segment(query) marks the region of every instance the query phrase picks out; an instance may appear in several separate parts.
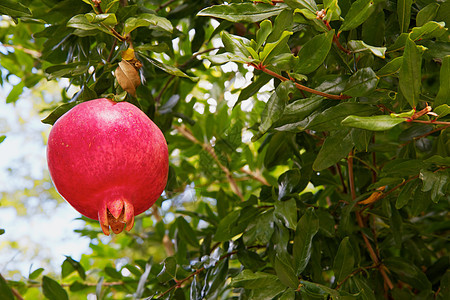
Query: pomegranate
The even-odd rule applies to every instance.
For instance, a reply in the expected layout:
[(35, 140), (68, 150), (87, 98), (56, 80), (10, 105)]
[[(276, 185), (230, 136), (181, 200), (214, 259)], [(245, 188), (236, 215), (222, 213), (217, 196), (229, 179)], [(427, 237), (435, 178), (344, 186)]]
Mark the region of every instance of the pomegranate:
[(56, 188), (63, 198), (79, 212), (89, 218), (98, 220), (104, 233), (109, 236), (109, 227), (116, 235), (125, 228), (128, 232), (134, 225), (134, 216), (140, 214), (153, 205), (165, 188), (168, 174), (168, 150), (166, 141), (160, 129), (137, 107), (127, 102), (116, 102), (103, 98), (80, 103), (56, 121), (48, 138), (47, 157), (50, 174)]

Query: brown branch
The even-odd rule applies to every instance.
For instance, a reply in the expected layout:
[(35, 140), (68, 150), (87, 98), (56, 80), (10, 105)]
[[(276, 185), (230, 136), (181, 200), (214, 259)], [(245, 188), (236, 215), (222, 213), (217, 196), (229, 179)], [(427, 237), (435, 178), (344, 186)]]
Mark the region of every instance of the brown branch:
[[(295, 82), (294, 81), (295, 86), (300, 90), (302, 90), (308, 92), (325, 97), (326, 98), (336, 100), (343, 100), (351, 98), (350, 96), (344, 95), (343, 94), (339, 95), (334, 95), (322, 92), (302, 85)], [(289, 81), (290, 79), (276, 73), (268, 69), (267, 68), (267, 67), (263, 65), (249, 64), (251, 65), (256, 68), (256, 69), (261, 70), (265, 73), (274, 77), (282, 81)]]
[(356, 194), (354, 181), (353, 166), (353, 150), (349, 153), (347, 161), (348, 167), (349, 186), (351, 194), (352, 201), (356, 199)]
[(444, 126), (436, 128), (435, 129), (431, 131), (421, 135), (413, 138), (412, 140), (408, 141), (405, 143), (400, 145), (399, 147), (403, 147), (407, 145), (413, 141), (417, 140), (432, 134), (441, 130), (445, 130), (445, 129), (450, 127), (450, 124)]
[(427, 124), (434, 125), (432, 124), (441, 125), (445, 125), (450, 126), (450, 122), (442, 121), (438, 121), (432, 120), (428, 121), (422, 120), (407, 120), (407, 122), (413, 122)]
[(243, 201), (245, 200), (236, 182), (232, 176), (231, 171), (225, 166), (221, 163), (216, 154), (213, 147), (208, 143), (203, 143), (198, 140), (185, 126), (177, 126), (173, 126), (186, 138), (196, 144), (200, 145), (214, 160), (220, 168), (225, 174), (230, 185), (232, 191)]
[(253, 172), (250, 170), (248, 170), (243, 167), (239, 170), (242, 172), (250, 176), (254, 179), (258, 181), (264, 185), (268, 186), (270, 185), (264, 177), (263, 177), (258, 173)]

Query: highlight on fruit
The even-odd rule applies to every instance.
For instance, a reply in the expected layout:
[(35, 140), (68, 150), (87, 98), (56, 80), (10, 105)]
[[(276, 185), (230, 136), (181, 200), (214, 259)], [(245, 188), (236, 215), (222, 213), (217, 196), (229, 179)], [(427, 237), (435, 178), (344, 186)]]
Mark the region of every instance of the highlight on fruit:
[(115, 102), (105, 98), (80, 103), (57, 120), (50, 132), (47, 149), (47, 161), (52, 180), (57, 190), (64, 199), (83, 215), (94, 220), (98, 220), (105, 235), (109, 235), (111, 230), (117, 234), (125, 230), (130, 231), (134, 224), (134, 217), (142, 213), (154, 204), (166, 186), (168, 174), (168, 150), (166, 141), (160, 129), (139, 108), (127, 102)]

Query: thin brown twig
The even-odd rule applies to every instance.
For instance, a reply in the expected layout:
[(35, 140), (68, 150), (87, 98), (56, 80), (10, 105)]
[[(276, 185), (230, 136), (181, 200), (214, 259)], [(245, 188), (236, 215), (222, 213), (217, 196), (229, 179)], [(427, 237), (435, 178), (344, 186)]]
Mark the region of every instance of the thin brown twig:
[[(301, 90), (325, 97), (326, 98), (336, 100), (343, 100), (351, 98), (350, 96), (344, 95), (343, 94), (339, 95), (334, 95), (322, 92), (302, 85), (295, 82), (294, 81), (295, 86), (300, 90)], [(274, 77), (282, 81), (289, 81), (290, 79), (276, 73), (268, 69), (266, 66), (262, 65), (250, 64), (251, 66), (255, 67), (255, 69), (261, 70), (265, 73)]]
[(354, 181), (353, 166), (353, 150), (349, 153), (347, 161), (348, 167), (349, 185), (352, 200), (355, 200), (356, 198), (356, 194)]
[(165, 8), (177, 0), (170, 0), (166, 2), (158, 6), (159, 7), (155, 9), (155, 12), (161, 11), (160, 10)]
[(432, 120), (428, 121), (422, 120), (410, 120), (407, 122), (414, 122), (418, 123), (429, 124), (434, 125), (432, 124), (441, 125), (450, 125), (450, 122), (442, 121), (438, 121)]
[(412, 140), (408, 141), (405, 143), (400, 145), (399, 147), (403, 147), (407, 145), (413, 141), (417, 140), (432, 134), (439, 131), (444, 130), (450, 127), (450, 124), (444, 126), (436, 128), (433, 130), (431, 130), (431, 131), (421, 135), (413, 138)]
[(217, 156), (213, 147), (208, 143), (203, 143), (198, 140), (185, 126), (177, 126), (173, 126), (186, 138), (196, 144), (200, 145), (214, 160), (220, 168), (225, 174), (230, 185), (232, 191), (243, 201), (245, 200), (240, 190), (229, 169), (221, 163)]
[(264, 177), (263, 177), (258, 173), (252, 172), (251, 170), (247, 170), (247, 169), (243, 167), (239, 170), (242, 172), (250, 176), (254, 179), (258, 181), (264, 185), (268, 186), (270, 185)]

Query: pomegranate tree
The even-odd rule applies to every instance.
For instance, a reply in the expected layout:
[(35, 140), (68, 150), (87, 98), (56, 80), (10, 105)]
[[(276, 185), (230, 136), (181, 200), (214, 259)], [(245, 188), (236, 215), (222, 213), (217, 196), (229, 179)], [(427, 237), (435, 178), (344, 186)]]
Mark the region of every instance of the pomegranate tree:
[(127, 102), (116, 102), (103, 98), (81, 103), (73, 108), (56, 121), (50, 133), (48, 143), (47, 156), (50, 175), (59, 193), (79, 212), (89, 218), (98, 220), (104, 233), (109, 236), (109, 226), (115, 234), (120, 233), (125, 228), (128, 232), (133, 226), (135, 216), (143, 212), (153, 205), (165, 188), (168, 174), (168, 150), (166, 141), (160, 129), (137, 107)]

